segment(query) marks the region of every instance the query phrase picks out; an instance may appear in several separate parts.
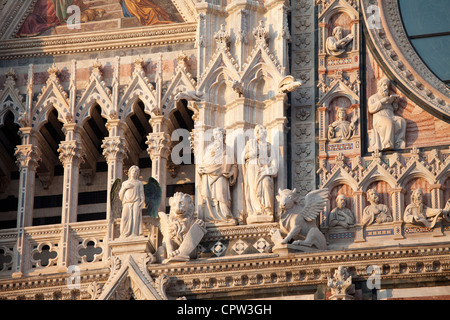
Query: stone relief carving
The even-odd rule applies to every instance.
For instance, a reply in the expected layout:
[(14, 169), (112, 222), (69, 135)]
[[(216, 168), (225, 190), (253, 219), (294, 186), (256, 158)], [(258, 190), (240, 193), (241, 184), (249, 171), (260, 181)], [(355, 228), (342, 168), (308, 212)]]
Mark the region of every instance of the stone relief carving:
[(324, 236), (317, 226), (315, 220), (323, 209), (325, 205), (328, 194), (328, 189), (324, 188), (310, 192), (305, 197), (305, 204), (303, 207), (299, 202), (299, 196), (296, 191), (296, 189), (292, 190), (287, 189), (278, 191), (277, 199), (281, 212), (279, 224), (279, 229), (272, 230), (272, 239), (276, 245), (286, 245), (292, 242), (293, 248), (303, 252), (305, 247), (310, 248), (314, 248), (320, 250), (326, 250), (327, 246), (326, 240)]
[(356, 127), (356, 123), (358, 119), (357, 115), (353, 114), (350, 122), (346, 120), (346, 112), (344, 108), (338, 108), (336, 116), (336, 120), (328, 126), (328, 140), (331, 142), (339, 142), (342, 140), (349, 140), (355, 133)]
[(352, 278), (348, 271), (346, 267), (340, 265), (337, 270), (336, 269), (332, 278), (328, 278), (327, 286), (331, 289), (332, 294), (329, 299), (332, 300), (354, 300), (353, 294), (355, 293), (355, 289), (352, 283)]
[(338, 26), (333, 29), (332, 36), (328, 37), (326, 40), (326, 50), (329, 55), (335, 56), (339, 56), (346, 52), (346, 47), (349, 43), (353, 41), (354, 36), (350, 33), (345, 37), (343, 37), (343, 28), (339, 26)]
[(399, 96), (394, 94), (390, 96), (390, 80), (386, 78), (381, 78), (377, 84), (377, 93), (371, 96), (368, 101), (368, 110), (370, 114), (373, 114), (373, 128), (369, 144), (369, 151), (380, 150), (385, 150), (405, 148), (406, 120), (401, 117), (394, 114), (394, 113), (398, 108)]
[(337, 207), (333, 209), (330, 213), (329, 218), (329, 226), (334, 227), (339, 226), (345, 228), (349, 228), (355, 224), (355, 217), (351, 210), (346, 207), (346, 199), (345, 195), (341, 194), (336, 197)]
[(370, 205), (366, 206), (363, 211), (363, 215), (362, 219), (363, 225), (369, 225), (375, 223), (379, 224), (380, 223), (389, 222), (393, 221), (390, 210), (387, 205), (379, 203), (379, 196), (378, 192), (374, 189), (369, 189), (367, 192), (367, 199), (370, 203)]
[(201, 216), (205, 222), (210, 222), (216, 224), (222, 224), (235, 225), (237, 222), (232, 213), (231, 208), (231, 200), (230, 187), (236, 183), (238, 172), (238, 168), (232, 152), (226, 144), (226, 133), (224, 129), (216, 127), (213, 131), (213, 141), (205, 150), (202, 158), (202, 162), (198, 167), (198, 172), (201, 177), (201, 185), (200, 190), (201, 198), (200, 202)]
[(199, 219), (194, 219), (194, 203), (189, 195), (181, 192), (177, 192), (169, 199), (170, 211), (168, 216), (163, 212), (159, 212), (160, 222), (160, 229), (163, 236), (162, 242), (163, 256), (162, 264), (173, 262), (185, 262), (194, 257), (196, 247), (206, 233), (205, 222)]
[(449, 222), (450, 204), (450, 199), (447, 203), (444, 209), (431, 208), (427, 206), (423, 203), (423, 192), (420, 188), (413, 190), (411, 197), (411, 202), (406, 208), (404, 214), (404, 221), (410, 223), (424, 226), (428, 228), (434, 228), (436, 224), (440, 219), (438, 218), (443, 218)]
[(243, 171), (245, 202), (247, 217), (247, 223), (272, 222), (274, 210), (274, 179), (277, 175), (278, 165), (275, 154), (271, 151), (272, 145), (266, 140), (267, 136), (267, 131), (265, 127), (257, 125), (254, 130), (256, 139), (250, 139), (245, 146), (243, 153)]
[(124, 238), (132, 236), (141, 236), (143, 233), (142, 214), (142, 210), (145, 205), (144, 187), (142, 182), (138, 179), (140, 171), (139, 167), (135, 166), (130, 167), (128, 171), (128, 180), (124, 181), (119, 192), (119, 197), (122, 202), (122, 214), (120, 228), (120, 238)]

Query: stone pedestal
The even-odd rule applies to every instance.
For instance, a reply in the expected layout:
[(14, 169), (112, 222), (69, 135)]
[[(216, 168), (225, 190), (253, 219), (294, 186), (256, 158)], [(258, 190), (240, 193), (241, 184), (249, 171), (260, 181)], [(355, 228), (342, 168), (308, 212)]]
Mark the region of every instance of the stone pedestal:
[(151, 245), (149, 239), (143, 236), (138, 237), (133, 237), (119, 238), (109, 242), (109, 246), (111, 250), (112, 255), (115, 256), (135, 254), (149, 253), (151, 249)]
[(247, 224), (268, 223), (273, 222), (273, 216), (271, 215), (249, 215), (247, 218)]

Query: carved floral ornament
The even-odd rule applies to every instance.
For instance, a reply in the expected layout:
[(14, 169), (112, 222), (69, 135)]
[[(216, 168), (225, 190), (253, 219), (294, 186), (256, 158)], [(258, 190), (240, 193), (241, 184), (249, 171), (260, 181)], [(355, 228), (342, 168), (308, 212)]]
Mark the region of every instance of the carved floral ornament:
[(398, 1), (394, 0), (379, 1), (367, 0), (361, 0), (361, 11), (363, 15), (365, 27), (368, 34), (367, 41), (376, 60), (388, 77), (396, 82), (398, 87), (409, 92), (411, 99), (431, 113), (437, 115), (449, 123), (450, 119), (450, 93), (446, 85), (434, 75), (417, 54), (409, 40), (402, 24), (402, 19), (400, 14)]

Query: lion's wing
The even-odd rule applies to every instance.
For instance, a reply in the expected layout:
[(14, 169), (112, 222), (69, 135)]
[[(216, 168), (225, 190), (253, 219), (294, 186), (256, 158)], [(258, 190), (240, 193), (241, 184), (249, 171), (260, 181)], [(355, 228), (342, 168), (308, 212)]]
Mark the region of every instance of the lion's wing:
[(322, 189), (316, 190), (309, 193), (305, 196), (305, 206), (301, 209), (300, 215), (307, 221), (314, 221), (323, 209), (326, 203), (328, 195), (328, 191), (327, 187)]
[(159, 218), (159, 226), (162, 234), (165, 236), (168, 234), (169, 230), (169, 224), (170, 224), (167, 213), (162, 212), (158, 212)]

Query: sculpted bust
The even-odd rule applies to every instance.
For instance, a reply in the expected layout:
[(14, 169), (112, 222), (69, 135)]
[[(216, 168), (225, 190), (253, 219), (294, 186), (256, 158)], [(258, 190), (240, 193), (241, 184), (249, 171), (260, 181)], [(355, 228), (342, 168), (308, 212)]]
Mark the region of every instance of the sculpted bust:
[(373, 131), (369, 151), (382, 150), (388, 150), (392, 149), (405, 148), (406, 120), (401, 117), (394, 114), (394, 111), (398, 110), (399, 95), (389, 95), (390, 80), (386, 78), (383, 78), (378, 81), (377, 88), (378, 92), (370, 97), (368, 101), (368, 110), (370, 114), (373, 114)]
[(350, 139), (353, 135), (355, 130), (357, 118), (353, 117), (352, 118), (351, 122), (346, 120), (346, 112), (344, 108), (337, 108), (336, 121), (329, 125), (328, 130), (328, 138), (330, 142), (338, 142), (342, 140), (346, 140)]
[(332, 36), (328, 37), (326, 41), (326, 49), (328, 54), (334, 56), (340, 56), (346, 51), (345, 48), (353, 39), (353, 34), (350, 34), (343, 38), (343, 28), (339, 26), (338, 26), (333, 29)]
[(427, 206), (423, 203), (423, 191), (419, 188), (412, 192), (411, 198), (411, 202), (406, 208), (404, 214), (404, 221), (410, 223), (424, 226), (430, 228), (434, 228), (437, 222), (439, 217), (443, 217), (447, 219), (450, 212), (450, 201), (448, 201), (446, 207), (443, 209), (431, 208)]
[(345, 195), (340, 194), (336, 198), (337, 207), (333, 209), (330, 213), (329, 220), (329, 226), (331, 227), (340, 226), (345, 228), (349, 228), (355, 224), (355, 218), (353, 214), (350, 209), (346, 208), (346, 199)]
[(362, 219), (363, 225), (369, 225), (374, 223), (378, 223), (391, 222), (393, 221), (389, 208), (385, 205), (379, 203), (379, 196), (378, 192), (374, 189), (369, 189), (367, 192), (367, 200), (371, 203), (364, 208), (363, 215)]

